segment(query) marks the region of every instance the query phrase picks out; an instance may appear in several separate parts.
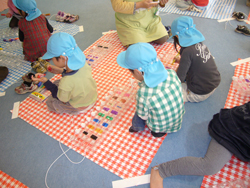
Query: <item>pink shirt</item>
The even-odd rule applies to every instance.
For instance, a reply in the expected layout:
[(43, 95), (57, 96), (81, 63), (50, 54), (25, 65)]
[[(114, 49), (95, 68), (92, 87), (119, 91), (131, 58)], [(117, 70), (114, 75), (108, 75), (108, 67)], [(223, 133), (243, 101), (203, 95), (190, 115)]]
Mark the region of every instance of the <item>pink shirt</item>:
[(16, 12), (14, 13), (19, 14), (18, 10), (17, 9), (13, 3), (12, 0), (8, 0), (8, 3), (7, 4), (9, 8), (9, 11), (8, 11), (12, 16), (13, 14), (13, 12)]

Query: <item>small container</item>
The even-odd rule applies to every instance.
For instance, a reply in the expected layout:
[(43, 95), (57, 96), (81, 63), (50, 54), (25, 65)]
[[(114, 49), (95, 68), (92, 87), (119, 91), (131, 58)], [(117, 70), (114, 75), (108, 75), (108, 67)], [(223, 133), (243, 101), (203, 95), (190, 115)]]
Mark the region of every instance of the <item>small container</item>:
[(250, 94), (250, 80), (248, 78), (244, 78), (244, 76), (242, 75), (238, 77), (233, 76), (232, 78), (233, 82), (233, 86), (236, 90), (237, 88), (238, 93), (242, 96), (249, 96)]

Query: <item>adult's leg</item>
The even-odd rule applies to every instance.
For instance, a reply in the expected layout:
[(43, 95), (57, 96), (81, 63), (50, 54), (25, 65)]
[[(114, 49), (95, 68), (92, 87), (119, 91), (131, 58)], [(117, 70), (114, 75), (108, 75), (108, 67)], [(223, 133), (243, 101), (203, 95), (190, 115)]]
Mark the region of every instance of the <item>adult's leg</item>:
[(168, 40), (169, 36), (167, 35), (163, 37), (152, 42), (159, 44), (163, 44)]
[(197, 175), (202, 176), (207, 175), (211, 175), (216, 173), (223, 168), (224, 165), (231, 159), (232, 155), (229, 151), (213, 139), (210, 142), (206, 155), (202, 158), (203, 157), (185, 157), (174, 160), (164, 163), (160, 164), (157, 169), (152, 168), (151, 172), (150, 187), (153, 188), (163, 188), (163, 179), (170, 176), (181, 175)]
[(203, 157), (185, 157), (181, 158), (161, 164), (159, 166), (159, 172), (161, 176), (161, 177), (165, 178), (169, 176), (180, 175), (198, 175), (202, 176), (207, 175), (211, 175), (216, 173), (223, 168), (224, 165), (230, 160), (232, 156), (231, 152), (230, 152), (216, 141), (213, 138), (210, 142), (206, 155), (202, 158)]
[(191, 6), (189, 5), (193, 5), (193, 2), (192, 4), (191, 0), (186, 1), (184, 0), (176, 0), (176, 7), (180, 9), (181, 10), (186, 10)]

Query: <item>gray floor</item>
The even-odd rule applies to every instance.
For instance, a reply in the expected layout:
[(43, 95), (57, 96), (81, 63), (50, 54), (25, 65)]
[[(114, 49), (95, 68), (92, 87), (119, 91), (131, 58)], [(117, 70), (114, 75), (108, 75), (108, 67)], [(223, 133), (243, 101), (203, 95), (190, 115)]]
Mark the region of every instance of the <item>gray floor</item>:
[[(182, 129), (176, 133), (167, 136), (152, 162), (146, 174), (150, 173), (150, 168), (155, 165), (166, 161), (189, 155), (194, 156), (203, 156), (207, 148), (210, 138), (207, 132), (207, 127), (208, 123), (214, 114), (218, 112), (224, 106), (233, 74), (235, 69), (229, 64), (239, 58), (245, 58), (249, 57), (250, 47), (249, 43), (250, 37), (234, 32), (237, 25), (247, 25), (243, 22), (231, 21), (225, 29), (225, 23), (218, 23), (216, 20), (194, 17), (194, 21), (198, 29), (202, 32), (206, 39), (204, 43), (208, 46), (215, 59), (222, 78), (220, 86), (210, 98), (203, 102), (194, 104), (186, 103), (185, 106), (186, 111), (183, 122)], [(6, 173), (32, 188), (41, 188), (45, 187), (45, 176), (48, 169), (55, 159), (62, 154), (58, 142), (22, 120), (18, 118), (11, 120), (11, 110), (15, 101), (22, 101), (29, 95), (17, 95), (13, 89), (21, 84), (19, 83), (7, 88), (5, 97), (0, 97), (0, 104), (2, 108), (0, 115), (1, 120), (0, 129), (0, 170)], [(84, 50), (102, 36), (102, 32), (116, 29), (113, 9), (109, 0), (90, 0), (92, 1), (81, 0), (62, 1), (56, 0), (37, 0), (38, 8), (44, 13), (56, 14), (60, 10), (71, 13), (77, 14), (81, 17), (75, 24), (84, 26), (84, 32), (76, 34), (75, 38), (80, 48)], [(53, 165), (49, 172), (47, 179), (48, 186), (52, 188), (62, 187), (73, 188), (108, 188), (112, 187), (112, 181), (122, 179), (89, 160), (85, 159), (81, 164), (77, 165), (70, 163), (64, 155)], [(179, 188), (195, 188), (200, 187), (203, 177), (193, 176), (177, 176), (164, 179), (164, 187)], [(164, 25), (171, 25), (172, 21), (180, 15), (161, 13)], [(245, 0), (238, 0), (235, 10), (248, 14), (250, 8), (245, 6)], [(69, 151), (68, 154), (73, 161), (78, 161), (82, 159), (81, 155), (73, 151)], [(145, 188), (150, 186), (148, 185), (135, 186), (138, 188)], [(50, 78), (52, 75), (48, 73), (47, 77)], [(6, 10), (0, 13), (6, 13)], [(54, 20), (55, 16), (50, 19)], [(63, 149), (67, 149), (65, 145)]]

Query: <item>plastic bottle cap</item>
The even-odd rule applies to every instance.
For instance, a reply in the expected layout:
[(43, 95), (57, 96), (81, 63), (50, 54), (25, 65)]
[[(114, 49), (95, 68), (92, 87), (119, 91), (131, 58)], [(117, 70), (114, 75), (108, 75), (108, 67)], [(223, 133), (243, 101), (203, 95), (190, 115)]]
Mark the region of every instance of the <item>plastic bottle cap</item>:
[(233, 80), (237, 80), (237, 77), (233, 76), (232, 79)]
[(114, 92), (112, 91), (107, 92), (112, 95)]
[(81, 129), (76, 129), (75, 132), (77, 134), (79, 134), (81, 131)]

